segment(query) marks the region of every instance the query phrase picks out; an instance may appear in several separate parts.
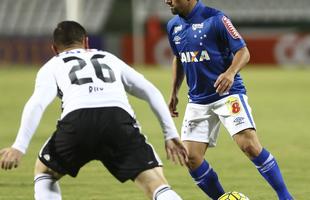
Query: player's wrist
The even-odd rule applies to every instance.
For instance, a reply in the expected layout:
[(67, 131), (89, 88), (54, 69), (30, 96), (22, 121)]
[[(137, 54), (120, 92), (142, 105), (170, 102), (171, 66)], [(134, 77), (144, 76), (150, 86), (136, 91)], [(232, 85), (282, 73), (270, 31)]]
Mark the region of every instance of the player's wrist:
[(23, 154), (25, 154), (27, 149), (27, 148), (22, 145), (15, 143), (11, 146), (11, 147), (19, 151)]
[(177, 132), (166, 132), (164, 135), (164, 137), (165, 141), (170, 140), (175, 138), (179, 138), (179, 136)]

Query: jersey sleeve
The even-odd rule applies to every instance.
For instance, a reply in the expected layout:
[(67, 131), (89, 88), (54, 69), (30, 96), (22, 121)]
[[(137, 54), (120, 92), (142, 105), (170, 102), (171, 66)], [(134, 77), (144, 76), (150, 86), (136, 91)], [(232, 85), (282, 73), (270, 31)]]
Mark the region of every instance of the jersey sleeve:
[(121, 67), (121, 73), (122, 81), (125, 87), (125, 90), (130, 94), (134, 96), (147, 102), (150, 106), (153, 112), (156, 116), (160, 123), (161, 127), (163, 131), (165, 140), (174, 138), (179, 137), (178, 133), (173, 120), (170, 115), (170, 113), (166, 104), (164, 98), (161, 93), (152, 83), (145, 79), (143, 75), (139, 73), (129, 66), (120, 60), (119, 59), (117, 64)]
[(234, 54), (240, 49), (246, 46), (246, 44), (244, 40), (232, 23), (230, 19), (227, 16), (223, 15), (218, 15), (216, 18), (215, 25), (221, 40), (227, 43), (230, 49)]
[(52, 74), (48, 69), (43, 66), (38, 73), (36, 79), (35, 87), (34, 91), (32, 95), (25, 105), (22, 114), (20, 127), (16, 138), (14, 143), (12, 147), (24, 153), (26, 153), (28, 147), (32, 137), (36, 130), (38, 126), (42, 116), (45, 109), (53, 100), (57, 94), (57, 87), (56, 82)]
[(167, 34), (169, 43), (173, 53), (174, 53), (175, 56), (179, 57), (179, 54), (177, 49), (173, 40), (173, 25), (172, 21), (169, 21), (167, 24)]

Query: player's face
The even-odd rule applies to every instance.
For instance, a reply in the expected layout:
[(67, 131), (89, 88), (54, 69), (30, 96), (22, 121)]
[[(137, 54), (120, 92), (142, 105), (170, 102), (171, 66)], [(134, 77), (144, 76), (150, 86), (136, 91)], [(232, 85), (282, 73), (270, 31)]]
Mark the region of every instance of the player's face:
[(190, 0), (165, 0), (165, 3), (170, 7), (172, 14), (176, 15), (177, 14), (183, 16), (187, 16), (191, 10), (191, 5), (192, 1)]

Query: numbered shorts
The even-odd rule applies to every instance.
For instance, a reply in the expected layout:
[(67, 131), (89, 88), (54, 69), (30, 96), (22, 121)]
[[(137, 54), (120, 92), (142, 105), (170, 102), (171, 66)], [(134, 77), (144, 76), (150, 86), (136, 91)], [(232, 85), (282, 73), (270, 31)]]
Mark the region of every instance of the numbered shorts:
[(39, 158), (46, 166), (59, 173), (64, 174), (68, 174), (73, 177), (77, 176), (80, 168), (90, 161), (95, 160), (101, 161), (105, 166), (119, 181), (123, 182), (129, 179), (134, 180), (142, 171), (163, 165), (150, 144), (147, 143), (145, 137), (140, 133), (140, 129), (135, 119), (130, 116), (127, 112), (120, 108), (116, 107), (108, 107), (106, 108), (90, 108), (77, 110), (70, 113), (58, 122), (56, 130), (52, 136), (42, 148), (39, 154)]
[(208, 143), (210, 147), (215, 146), (219, 133), (220, 124), (222, 123), (226, 129), (227, 129), (231, 136), (243, 130), (250, 128), (255, 129), (255, 124), (251, 113), (251, 109), (248, 103), (246, 95), (241, 94), (239, 95), (231, 95), (215, 102), (208, 104), (203, 105), (201, 104), (188, 103), (185, 113), (181, 133), (181, 137), (183, 141), (194, 141)]

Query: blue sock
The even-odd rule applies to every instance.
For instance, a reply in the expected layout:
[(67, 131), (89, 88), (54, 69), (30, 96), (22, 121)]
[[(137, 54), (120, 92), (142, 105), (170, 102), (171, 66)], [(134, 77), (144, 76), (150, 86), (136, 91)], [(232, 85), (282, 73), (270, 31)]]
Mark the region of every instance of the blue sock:
[(211, 199), (216, 200), (223, 194), (224, 194), (224, 191), (220, 183), (217, 175), (210, 165), (209, 165), (207, 161), (204, 160), (200, 166), (196, 169), (192, 171), (190, 171), (191, 176), (192, 176), (196, 183)]
[(263, 149), (261, 153), (255, 158), (251, 161), (253, 162), (260, 173), (268, 182), (276, 192), (278, 196), (279, 200), (293, 200), (293, 198), (288, 191), (285, 184), (279, 168), (277, 163), (274, 157), (265, 149)]

